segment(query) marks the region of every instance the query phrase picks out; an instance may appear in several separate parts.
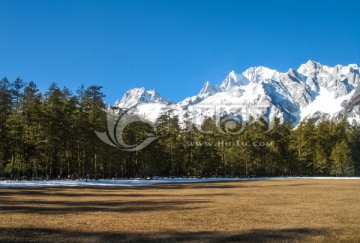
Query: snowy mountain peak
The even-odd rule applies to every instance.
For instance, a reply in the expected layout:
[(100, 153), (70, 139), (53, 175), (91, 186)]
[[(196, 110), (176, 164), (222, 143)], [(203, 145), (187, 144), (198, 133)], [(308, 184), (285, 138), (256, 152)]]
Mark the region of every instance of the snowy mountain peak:
[(310, 67), (322, 66), (323, 65), (318, 62), (312, 60), (308, 60), (305, 65), (306, 65)]
[(202, 98), (205, 98), (214, 94), (221, 91), (221, 89), (217, 86), (215, 86), (211, 85), (209, 81), (207, 81), (199, 93), (198, 96)]
[(356, 64), (349, 64), (348, 67), (354, 69), (359, 69), (359, 66)]
[(122, 99), (117, 100), (114, 106), (121, 108), (130, 108), (142, 103), (158, 103), (163, 104), (168, 102), (159, 95), (158, 94), (155, 89), (150, 90), (146, 90), (146, 89), (142, 87), (143, 88), (135, 88), (127, 91), (122, 98)]
[(221, 84), (220, 87), (222, 91), (229, 91), (233, 89), (235, 87), (247, 85), (249, 82), (250, 81), (243, 76), (244, 75), (236, 74), (235, 71), (231, 71), (225, 79)]
[(291, 68), (290, 68), (287, 73), (290, 75), (294, 76), (298, 76), (299, 74), (297, 71)]
[(321, 63), (313, 61), (314, 60), (310, 60), (303, 64), (299, 67), (297, 71), (302, 74), (307, 75), (313, 74), (314, 73), (319, 69), (323, 69), (323, 65)]
[(238, 77), (234, 70), (232, 70), (229, 74), (228, 76), (235, 80), (238, 80)]
[(265, 80), (272, 79), (270, 80), (277, 79), (280, 75), (280, 73), (278, 71), (267, 68), (267, 67), (260, 66), (258, 67), (251, 67), (244, 71), (242, 75), (251, 82), (258, 82), (261, 80)]

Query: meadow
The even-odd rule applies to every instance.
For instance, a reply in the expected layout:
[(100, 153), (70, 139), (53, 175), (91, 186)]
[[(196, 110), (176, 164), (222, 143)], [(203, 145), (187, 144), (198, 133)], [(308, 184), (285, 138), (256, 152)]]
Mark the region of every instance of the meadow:
[(278, 180), (169, 184), (123, 187), (118, 186), (78, 187), (12, 188), (0, 188), (0, 242), (184, 242), (297, 242), (349, 242), (360, 241), (360, 180), (331, 180), (296, 179), (292, 180)]

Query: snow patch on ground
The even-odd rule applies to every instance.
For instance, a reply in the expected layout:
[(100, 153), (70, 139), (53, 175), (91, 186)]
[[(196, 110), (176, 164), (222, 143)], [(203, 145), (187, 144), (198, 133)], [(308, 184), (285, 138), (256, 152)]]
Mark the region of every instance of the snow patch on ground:
[(54, 180), (32, 181), (16, 181), (6, 180), (0, 181), (0, 188), (13, 188), (36, 187), (74, 187), (97, 186), (144, 186), (158, 184), (188, 183), (203, 183), (210, 182), (233, 181), (248, 181), (271, 180), (283, 180), (306, 179), (338, 179), (342, 180), (347, 179), (351, 179), (360, 180), (360, 177), (258, 177), (254, 178), (200, 178), (202, 179), (194, 178), (185, 178), (163, 179), (155, 179), (151, 180), (139, 179), (125, 179), (103, 180), (88, 180), (87, 182), (84, 180)]

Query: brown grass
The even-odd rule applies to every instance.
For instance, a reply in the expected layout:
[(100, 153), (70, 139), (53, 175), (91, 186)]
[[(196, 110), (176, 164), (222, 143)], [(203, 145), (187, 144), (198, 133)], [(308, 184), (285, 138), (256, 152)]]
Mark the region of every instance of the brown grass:
[(107, 187), (85, 188), (52, 188), (0, 189), (0, 241), (5, 242), (23, 241), (50, 242), (165, 242), (173, 241), (214, 242), (251, 242), (255, 241), (270, 242), (360, 242), (360, 180), (306, 180), (283, 180), (228, 182), (189, 184), (173, 184), (142, 187)]

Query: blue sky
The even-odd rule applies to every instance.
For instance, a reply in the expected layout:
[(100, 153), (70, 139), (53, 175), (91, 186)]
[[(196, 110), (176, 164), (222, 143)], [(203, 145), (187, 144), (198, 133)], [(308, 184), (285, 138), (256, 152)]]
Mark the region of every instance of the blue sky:
[(0, 0), (0, 77), (5, 76), (12, 80), (19, 76), (27, 82), (34, 80), (42, 92), (46, 90), (51, 82), (56, 82), (61, 87), (65, 86), (74, 91), (83, 83), (87, 86), (93, 84), (102, 85), (108, 103), (112, 104), (129, 89), (137, 87), (154, 88), (165, 98), (175, 101), (179, 101), (188, 96), (197, 94), (205, 82), (220, 83), (232, 69), (239, 73), (251, 66), (264, 66), (286, 72), (290, 67), (295, 68), (310, 59), (329, 65), (355, 63), (360, 64), (360, 1), (261, 1), (221, 0), (217, 1), (205, 0), (146, 0), (112, 1), (18, 0)]

